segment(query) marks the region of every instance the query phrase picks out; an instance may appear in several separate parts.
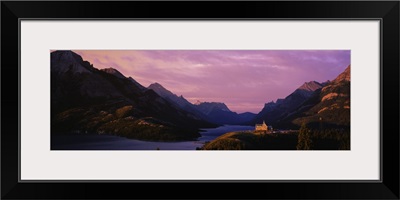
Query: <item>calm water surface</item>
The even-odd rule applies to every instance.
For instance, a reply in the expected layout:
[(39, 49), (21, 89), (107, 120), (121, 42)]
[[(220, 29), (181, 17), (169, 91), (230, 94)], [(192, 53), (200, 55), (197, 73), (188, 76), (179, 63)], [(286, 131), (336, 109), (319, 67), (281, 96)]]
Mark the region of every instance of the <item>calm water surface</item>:
[(155, 150), (158, 148), (162, 150), (194, 150), (198, 147), (201, 147), (206, 141), (210, 141), (225, 133), (233, 131), (249, 130), (253, 130), (255, 128), (251, 126), (229, 125), (226, 125), (215, 128), (202, 129), (200, 133), (202, 136), (198, 138), (198, 141), (169, 142), (154, 142), (135, 140), (117, 136), (109, 135), (51, 135), (51, 149), (54, 150)]

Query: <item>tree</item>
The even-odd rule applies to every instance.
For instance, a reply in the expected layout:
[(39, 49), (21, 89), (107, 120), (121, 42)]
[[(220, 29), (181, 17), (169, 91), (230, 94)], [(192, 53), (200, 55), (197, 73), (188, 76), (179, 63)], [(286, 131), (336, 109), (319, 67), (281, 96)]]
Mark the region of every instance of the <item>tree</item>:
[(298, 137), (297, 150), (308, 150), (312, 149), (311, 131), (307, 127), (305, 123), (303, 123), (299, 131)]

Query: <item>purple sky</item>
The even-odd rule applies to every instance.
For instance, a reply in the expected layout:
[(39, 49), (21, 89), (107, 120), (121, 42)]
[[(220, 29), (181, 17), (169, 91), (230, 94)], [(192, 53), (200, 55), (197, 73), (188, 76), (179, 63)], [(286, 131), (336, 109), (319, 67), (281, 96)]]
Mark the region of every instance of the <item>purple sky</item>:
[(320, 82), (333, 79), (342, 72), (350, 63), (350, 50), (223, 50), (73, 50), (99, 69), (111, 67), (117, 69), (126, 76), (130, 76), (146, 87), (155, 82), (159, 83), (169, 90), (178, 95), (182, 95), (191, 102), (201, 101), (214, 102), (223, 102), (233, 111), (240, 113), (248, 111), (258, 113), (263, 107), (266, 102), (274, 101), (278, 98), (284, 98), (305, 82), (314, 80)]

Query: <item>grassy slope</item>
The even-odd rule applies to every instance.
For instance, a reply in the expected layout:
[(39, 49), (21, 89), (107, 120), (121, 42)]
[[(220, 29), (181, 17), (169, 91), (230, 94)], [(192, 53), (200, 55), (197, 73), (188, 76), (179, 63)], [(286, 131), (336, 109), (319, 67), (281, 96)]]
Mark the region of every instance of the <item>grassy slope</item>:
[(200, 136), (197, 129), (188, 129), (176, 126), (168, 122), (151, 117), (143, 117), (135, 113), (141, 111), (138, 111), (131, 105), (122, 106), (117, 104), (118, 105), (105, 105), (75, 108), (67, 110), (58, 114), (53, 118), (52, 127), (52, 133), (86, 133), (111, 134), (136, 139), (156, 141), (170, 141), (193, 140)]
[[(223, 135), (210, 142), (206, 143), (202, 148), (202, 150), (296, 150), (297, 142), (297, 133), (264, 134), (251, 131), (240, 131), (236, 132), (230, 132)], [(323, 131), (313, 130), (311, 135), (312, 147), (313, 150), (350, 150), (350, 134), (344, 130), (338, 130), (328, 129)]]
[(205, 150), (295, 150), (297, 142), (297, 134), (265, 134), (252, 131), (240, 131), (238, 132), (233, 132), (227, 133), (204, 145), (202, 149)]

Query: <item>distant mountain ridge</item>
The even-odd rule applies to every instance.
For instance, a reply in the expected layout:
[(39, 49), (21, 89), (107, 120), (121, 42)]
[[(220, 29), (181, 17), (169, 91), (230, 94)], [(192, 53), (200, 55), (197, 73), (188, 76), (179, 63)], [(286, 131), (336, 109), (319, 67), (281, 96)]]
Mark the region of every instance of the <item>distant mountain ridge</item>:
[(221, 124), (244, 124), (254, 118), (255, 114), (250, 112), (239, 114), (230, 110), (224, 103), (218, 102), (202, 102), (198, 101), (194, 104), (192, 104), (188, 101), (182, 96), (179, 96), (173, 93), (158, 83), (152, 83), (147, 89), (151, 89), (161, 96), (163, 97), (171, 103), (176, 105), (200, 119), (206, 120), (212, 123), (223, 125)]
[(251, 120), (255, 117), (254, 113), (247, 112), (238, 114), (239, 113), (233, 112), (226, 106), (226, 104), (219, 102), (203, 102), (201, 103), (197, 103), (196, 108), (205, 114), (206, 114), (209, 120), (210, 121), (214, 123), (221, 124), (231, 124), (231, 125), (235, 124), (239, 125), (241, 124), (245, 124)]
[(324, 85), (316, 81), (309, 81), (311, 82), (306, 82), (297, 89), (300, 90), (308, 91), (312, 92), (322, 87)]
[(197, 108), (199, 110), (205, 114), (208, 115), (214, 111), (220, 110), (221, 111), (232, 112), (226, 105), (226, 104), (219, 102), (202, 102), (195, 105)]
[(154, 83), (150, 85), (149, 84), (148, 88), (154, 91), (159, 95), (164, 98), (169, 102), (192, 114), (196, 118), (204, 120), (208, 120), (207, 119), (206, 115), (202, 113), (193, 105), (182, 96), (179, 96), (179, 97), (175, 94), (168, 90), (160, 84), (158, 83)]
[(191, 103), (181, 96), (179, 97), (173, 93), (162, 86), (162, 85), (158, 83), (154, 83), (150, 85), (146, 88), (154, 90), (156, 93), (165, 98), (170, 100), (171, 102), (176, 104), (180, 107), (183, 108), (191, 105)]

